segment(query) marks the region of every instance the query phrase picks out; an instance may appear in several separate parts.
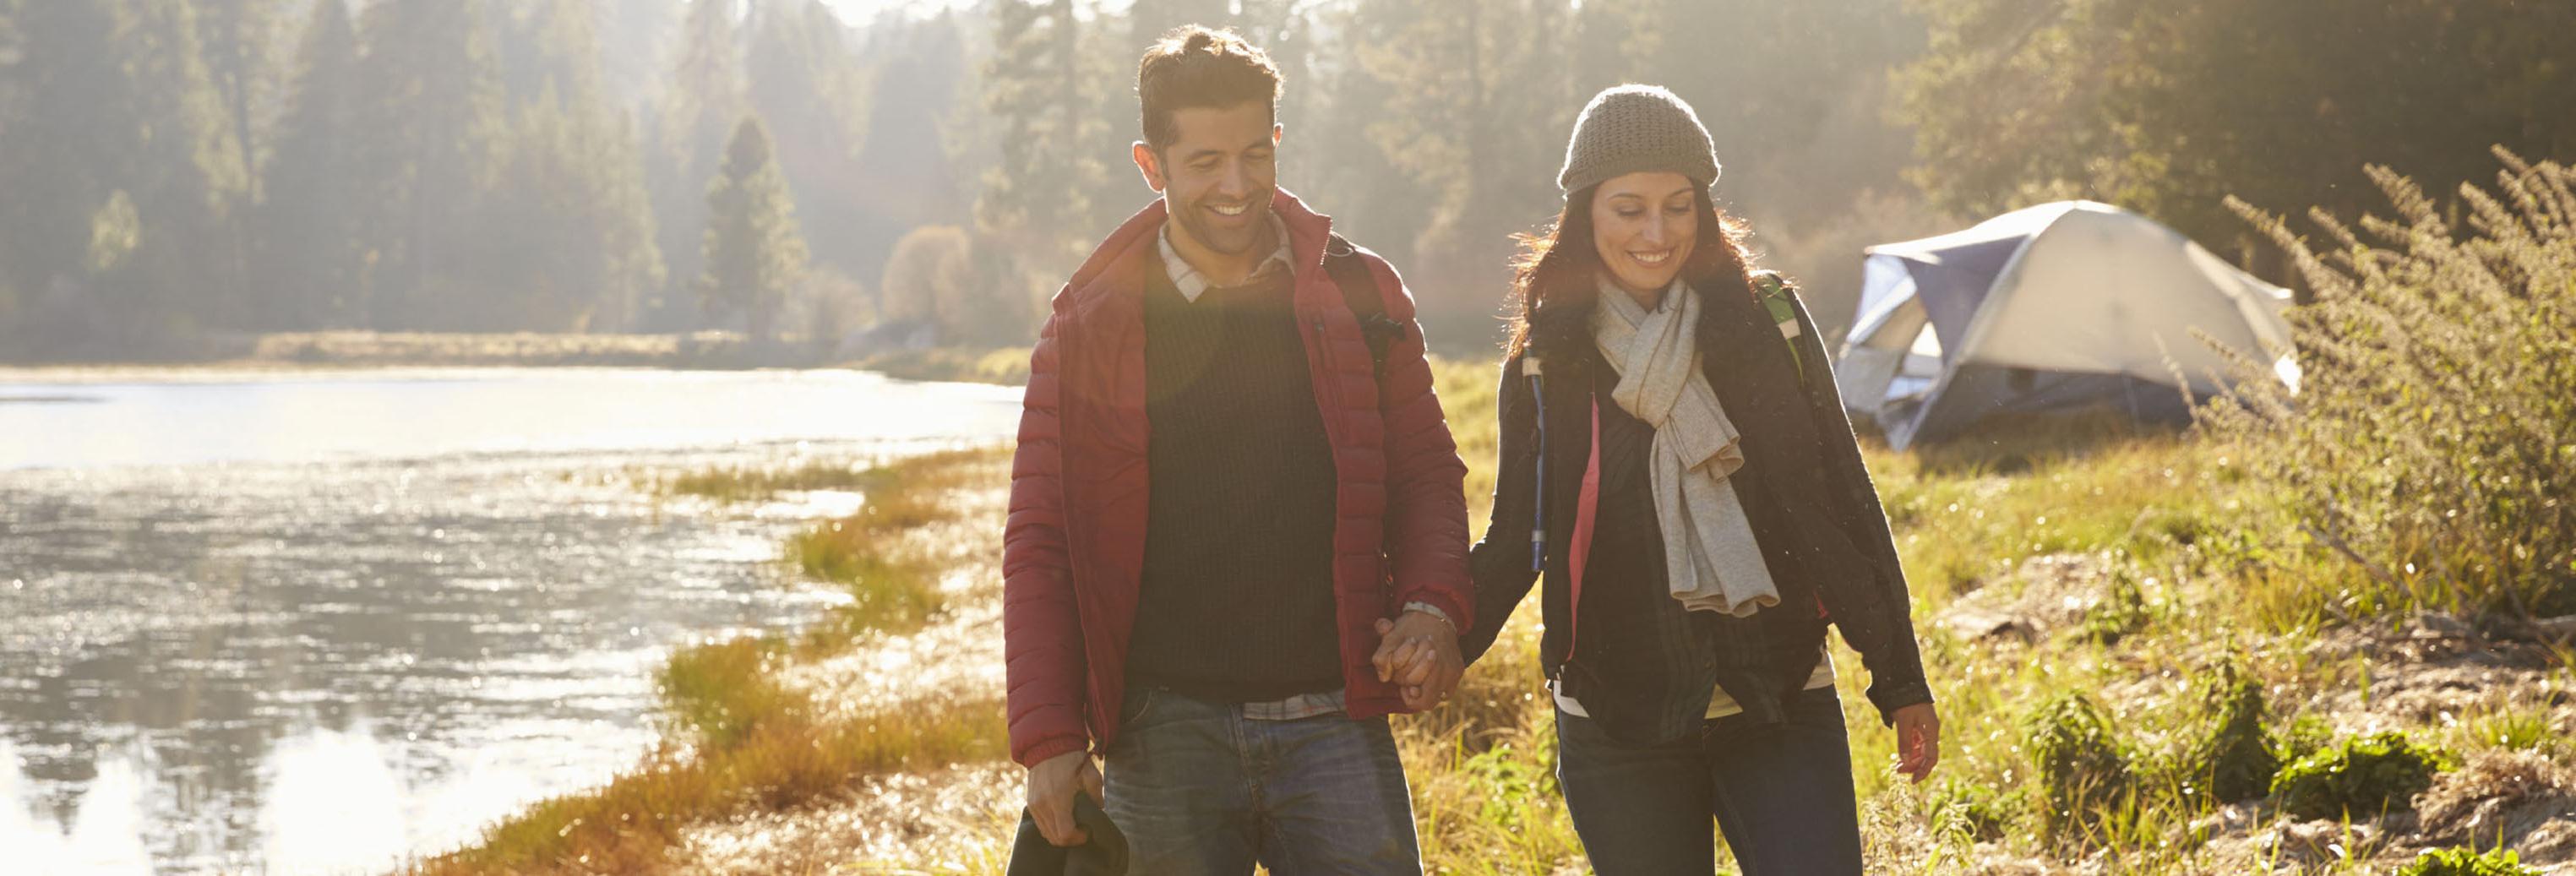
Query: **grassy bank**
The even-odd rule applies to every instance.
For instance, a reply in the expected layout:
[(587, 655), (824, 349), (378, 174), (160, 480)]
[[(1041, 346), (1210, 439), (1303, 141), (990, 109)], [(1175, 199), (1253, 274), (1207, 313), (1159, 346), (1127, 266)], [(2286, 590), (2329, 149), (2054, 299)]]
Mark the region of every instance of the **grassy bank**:
[(335, 331), (262, 334), (250, 340), (249, 361), (321, 366), (545, 367), (562, 366), (689, 368), (771, 367), (810, 364), (814, 358), (802, 345), (782, 343), (763, 348), (751, 345), (739, 334), (720, 332), (669, 334), (471, 333)]
[(845, 363), (846, 367), (878, 372), (901, 380), (975, 382), (1002, 385), (1023, 385), (1027, 382), (1031, 349), (1026, 347), (976, 348), (962, 347), (941, 347), (921, 349), (885, 351)]
[[(2116, 419), (2014, 423), (1911, 454), (1865, 448), (1912, 587), (1914, 620), (1945, 727), (1941, 770), (1920, 787), (1895, 776), (1894, 739), (1866, 704), (1863, 661), (1836, 644), (1834, 650), (1873, 872), (2174, 874), (2232, 872), (2468, 874), (2576, 873), (2576, 617), (2545, 618), (2576, 606), (2576, 412), (2565, 390), (2576, 376), (2576, 171), (2503, 156), (2502, 199), (2464, 191), (2476, 214), (2471, 242), (2402, 177), (2374, 169), (2400, 215), (2351, 227), (2320, 220), (2336, 251), (2312, 253), (2278, 221), (2256, 222), (2294, 253), (2319, 302), (2291, 313), (2308, 376), (2298, 395), (2255, 379), (2189, 432), (2139, 431)], [(608, 789), (548, 802), (432, 870), (631, 870), (681, 870), (995, 872), (1013, 819), (1019, 772), (1002, 759), (998, 557), (1008, 468), (998, 451), (947, 454), (874, 471), (731, 472), (672, 482), (671, 491), (733, 499), (806, 484), (865, 491), (868, 509), (794, 538), (791, 564), (850, 593), (832, 619), (802, 634), (710, 644), (676, 654), (662, 676), (674, 742)], [(1580, 872), (1583, 856), (1556, 788), (1552, 712), (1540, 686), (1535, 599), (1446, 705), (1395, 721), (1430, 869), (1463, 875)], [(1438, 362), (1438, 387), (1465, 460), (1473, 528), (1480, 532), (1495, 475), (1493, 363)], [(952, 351), (910, 363), (945, 378), (1026, 356)]]
[(348, 330), (340, 331), (210, 334), (187, 346), (147, 355), (22, 360), (0, 350), (0, 363), (25, 370), (102, 371), (213, 368), (236, 370), (275, 370), (385, 368), (598, 367), (692, 369), (792, 368), (824, 366), (830, 359), (829, 353), (795, 337), (766, 345), (752, 345), (740, 333), (715, 331), (655, 334), (515, 332), (385, 332)]
[[(2472, 623), (2415, 614), (2423, 581), (2374, 579), (2301, 531), (2280, 498), (2248, 474), (2244, 451), (2219, 441), (2099, 419), (2017, 426), (1919, 453), (1867, 452), (1912, 584), (1919, 633), (1945, 722), (1945, 761), (1933, 782), (1911, 787), (1893, 772), (1894, 739), (1867, 705), (1860, 658), (1836, 642), (1836, 659), (1873, 865), (1891, 872), (2239, 872), (2263, 868), (2380, 873), (2426, 849), (2469, 841), (2457, 808), (2420, 818), (2401, 797), (2380, 810), (2285, 815), (2271, 784), (2277, 766), (2333, 753), (2378, 731), (2396, 731), (2459, 762), (2490, 766), (2429, 776), (2428, 799), (2470, 799), (2529, 818), (2576, 796), (2565, 739), (2576, 733), (2568, 650), (2534, 642), (2482, 637)], [(1512, 631), (1445, 707), (1398, 722), (1430, 866), (1451, 873), (1544, 873), (1582, 865), (1581, 851), (1555, 790), (1551, 709), (1540, 692), (1533, 599), (1515, 615)], [(1490, 366), (1444, 366), (1441, 391), (1471, 470), (1471, 503), (1481, 519), (1491, 491), (1492, 435)], [(2535, 844), (2546, 860), (2576, 860), (2576, 807), (2507, 829), (2490, 824), (2478, 845)]]
[[(2570, 653), (2415, 610), (2420, 582), (2378, 581), (2304, 535), (2228, 444), (2177, 432), (2140, 432), (2112, 420), (2021, 429), (1915, 453), (1867, 453), (1914, 586), (1916, 621), (1946, 725), (1944, 762), (1933, 782), (1913, 787), (1893, 773), (1894, 739), (1866, 705), (1861, 660), (1835, 646), (1873, 866), (1892, 872), (2386, 872), (2435, 847), (2512, 845), (2538, 861), (2576, 861), (2576, 810)], [(818, 870), (860, 862), (943, 872), (990, 872), (999, 864), (1017, 774), (1004, 767), (998, 671), (891, 705), (860, 682), (870, 656), (904, 652), (908, 629), (992, 645), (1006, 459), (992, 450), (948, 453), (882, 468), (717, 472), (665, 482), (670, 491), (743, 501), (781, 489), (858, 489), (869, 501), (859, 515), (816, 525), (784, 548), (802, 577), (838, 583), (852, 598), (828, 621), (800, 634), (710, 644), (676, 654), (661, 679), (673, 719), (672, 745), (608, 788), (543, 805), (425, 871), (670, 869), (712, 834), (796, 833), (804, 845), (732, 868)], [(1397, 721), (1427, 861), (1435, 872), (1511, 874), (1581, 868), (1581, 850), (1554, 785), (1552, 716), (1540, 688), (1534, 599), (1448, 705)], [(2398, 801), (2318, 815), (2296, 800), (2346, 798), (2298, 784), (2290, 765), (2366, 755), (2372, 734), (2389, 731), (2440, 756), (2420, 788)], [(1494, 441), (1491, 363), (1441, 363), (1439, 384), (1465, 459), (1477, 533), (1491, 493)], [(907, 774), (972, 784), (970, 814), (927, 828), (875, 778)], [(953, 654), (954, 644), (912, 648), (915, 654)]]
[(998, 692), (915, 698), (884, 708), (852, 710), (820, 697), (790, 674), (920, 629), (949, 608), (942, 575), (953, 562), (942, 527), (959, 524), (971, 509), (959, 499), (966, 485), (987, 483), (1005, 471), (1001, 452), (986, 449), (940, 452), (870, 468), (823, 464), (782, 471), (733, 470), (700, 472), (660, 481), (665, 492), (735, 501), (763, 499), (785, 490), (826, 488), (862, 490), (867, 501), (855, 515), (816, 524), (793, 538), (782, 562), (801, 577), (836, 587), (848, 598), (802, 631), (708, 642), (677, 650), (656, 676), (666, 718), (665, 742), (634, 768), (601, 788), (547, 800), (489, 829), (478, 844), (413, 866), (417, 874), (520, 872), (657, 872), (668, 868), (675, 845), (692, 826), (753, 812), (792, 810), (832, 796), (860, 777), (1003, 757)]

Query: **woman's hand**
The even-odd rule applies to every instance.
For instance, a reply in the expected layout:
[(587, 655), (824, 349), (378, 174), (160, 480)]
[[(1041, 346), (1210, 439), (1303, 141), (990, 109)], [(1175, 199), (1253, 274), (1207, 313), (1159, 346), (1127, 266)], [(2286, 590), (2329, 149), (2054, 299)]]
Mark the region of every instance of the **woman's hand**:
[(1899, 772), (1907, 776), (1918, 785), (1929, 776), (1940, 759), (1940, 721), (1933, 705), (1927, 702), (1901, 707), (1893, 715), (1898, 736)]
[(1398, 685), (1407, 710), (1420, 711), (1434, 707), (1455, 688), (1464, 674), (1457, 630), (1445, 619), (1424, 611), (1410, 610), (1395, 620), (1379, 619), (1374, 626), (1383, 639), (1372, 659), (1380, 680)]

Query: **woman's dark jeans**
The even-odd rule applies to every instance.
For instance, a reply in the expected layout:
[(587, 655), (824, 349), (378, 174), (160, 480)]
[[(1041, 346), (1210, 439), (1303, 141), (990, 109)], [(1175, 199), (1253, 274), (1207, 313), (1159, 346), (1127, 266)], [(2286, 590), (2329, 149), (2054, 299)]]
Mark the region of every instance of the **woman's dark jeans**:
[(1711, 818), (1722, 831), (1745, 876), (1860, 874), (1862, 858), (1850, 755), (1838, 697), (1832, 687), (1801, 691), (1789, 707), (1787, 725), (1765, 729), (1738, 714), (1707, 721), (1697, 734), (1650, 748), (1626, 745), (1608, 739), (1593, 720), (1558, 711), (1559, 777), (1573, 822), (1594, 868), (1603, 876), (1715, 872)]

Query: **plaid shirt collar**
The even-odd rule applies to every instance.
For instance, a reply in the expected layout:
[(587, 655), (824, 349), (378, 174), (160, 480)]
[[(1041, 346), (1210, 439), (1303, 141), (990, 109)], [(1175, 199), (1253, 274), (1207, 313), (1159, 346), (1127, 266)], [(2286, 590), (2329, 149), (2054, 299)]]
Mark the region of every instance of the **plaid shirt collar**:
[[(1175, 287), (1185, 300), (1194, 302), (1213, 284), (1178, 253), (1171, 240), (1171, 224), (1168, 220), (1157, 237), (1164, 265)], [(1277, 241), (1277, 248), (1258, 265), (1238, 286), (1264, 277), (1272, 270), (1293, 270), (1293, 258), (1285, 225), (1274, 211), (1265, 214)]]

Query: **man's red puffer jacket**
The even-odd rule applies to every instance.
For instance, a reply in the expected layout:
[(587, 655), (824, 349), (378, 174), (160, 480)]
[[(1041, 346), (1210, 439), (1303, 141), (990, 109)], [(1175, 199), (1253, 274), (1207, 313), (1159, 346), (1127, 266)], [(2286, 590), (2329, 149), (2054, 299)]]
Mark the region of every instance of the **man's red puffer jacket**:
[[(1013, 758), (1025, 766), (1089, 746), (1104, 751), (1114, 737), (1145, 546), (1148, 489), (1146, 397), (1142, 305), (1145, 277), (1156, 265), (1165, 210), (1159, 199), (1125, 223), (1098, 248), (1057, 295), (1033, 354), (1014, 464), (1004, 554), (1008, 729)], [(1294, 305), (1338, 478), (1333, 573), (1347, 709), (1352, 718), (1369, 718), (1403, 709), (1396, 687), (1378, 681), (1369, 660), (1379, 641), (1372, 624), (1416, 600), (1437, 607), (1463, 629), (1472, 624), (1462, 464), (1442, 415), (1418, 327), (1388, 346), (1382, 386), (1356, 318), (1322, 264), (1331, 222), (1281, 190), (1272, 207), (1287, 229), (1295, 265)], [(1391, 266), (1362, 250), (1390, 318), (1411, 327), (1415, 305)]]

